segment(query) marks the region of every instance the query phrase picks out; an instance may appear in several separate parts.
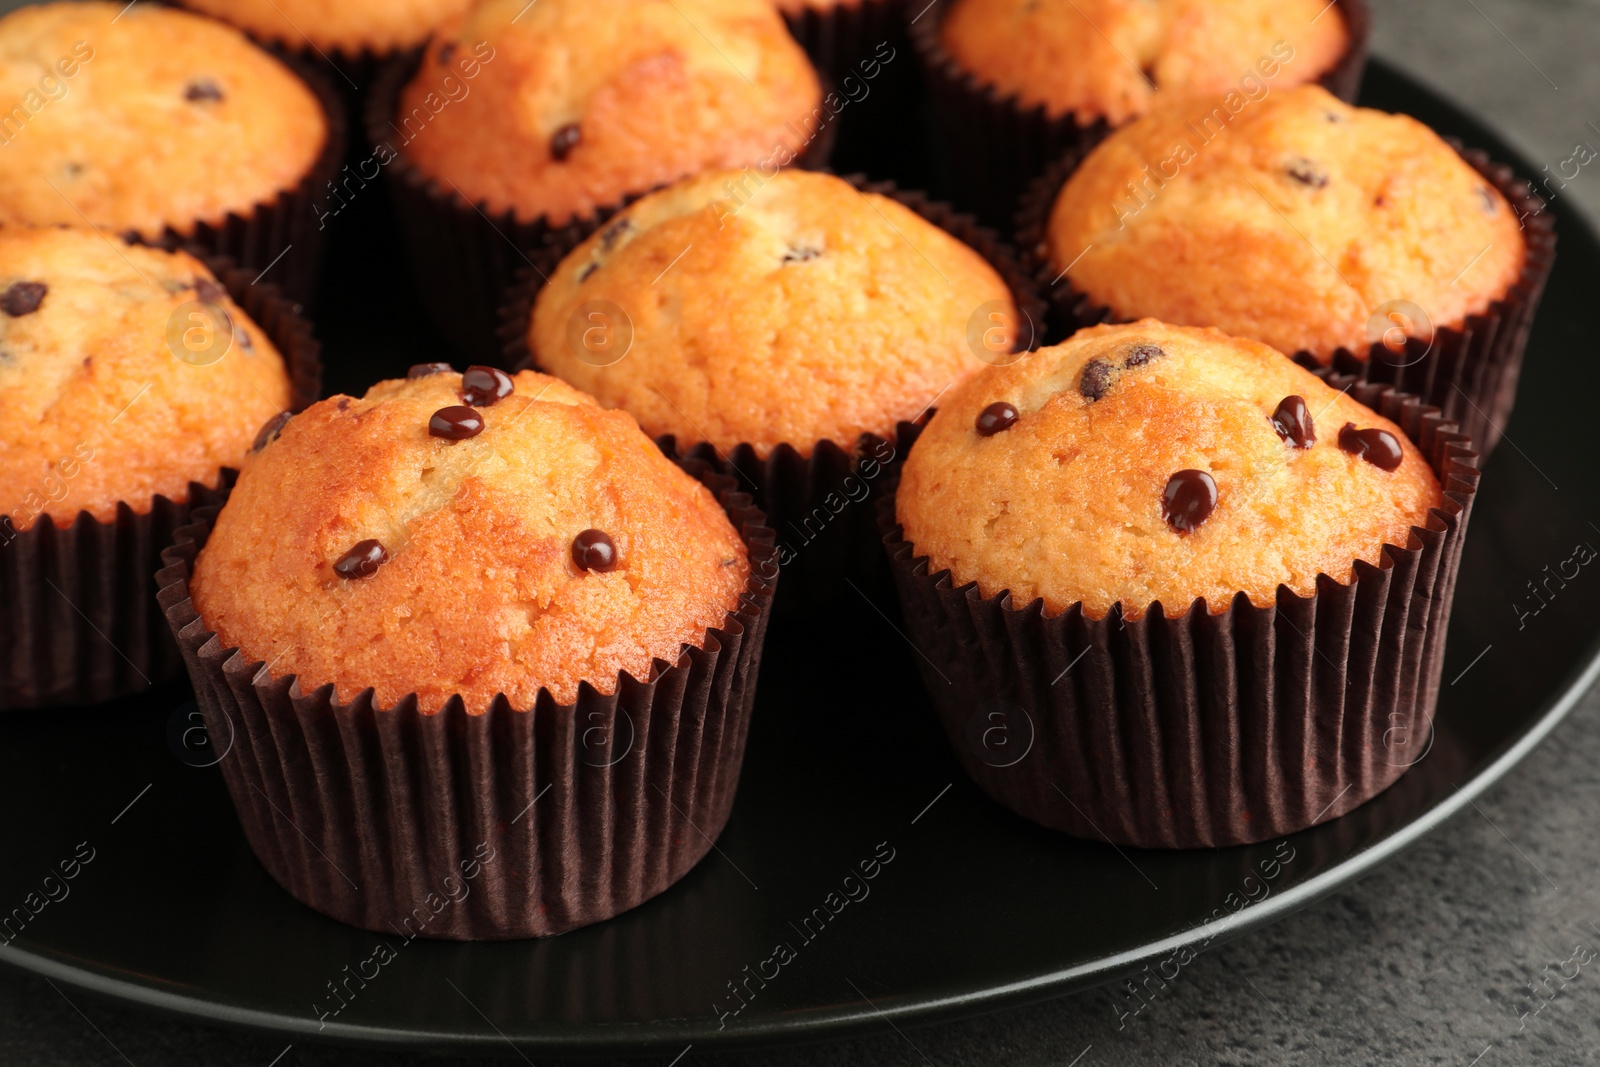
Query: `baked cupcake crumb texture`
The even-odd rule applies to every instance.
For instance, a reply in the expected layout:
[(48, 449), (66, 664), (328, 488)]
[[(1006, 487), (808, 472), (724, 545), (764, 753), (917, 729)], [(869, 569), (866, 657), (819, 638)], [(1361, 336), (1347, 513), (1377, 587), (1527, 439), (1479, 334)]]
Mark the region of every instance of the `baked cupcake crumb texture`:
[(1350, 47), (1350, 33), (1338, 8), (1324, 0), (1084, 0), (1063, 4), (1042, 4), (1034, 0), (953, 0), (939, 30), (943, 45), (960, 67), (1004, 96), (1016, 96), (1024, 107), (1041, 105), (1052, 115), (1075, 114), (1085, 125), (1100, 117), (1118, 126), (1172, 95), (1238, 93), (1311, 82), (1331, 71)]
[(152, 240), (169, 228), (190, 235), (200, 223), (221, 225), (230, 212), (245, 215), (297, 186), (313, 168), (329, 137), (327, 118), (313, 92), (284, 64), (231, 27), (210, 18), (162, 6), (91, 1), (26, 6), (0, 19), (0, 98), (21, 102), (0, 127), (0, 224), (92, 225), (116, 234), (133, 232)]
[[(725, 452), (750, 443), (762, 457), (784, 442), (806, 455), (823, 439), (849, 449), (864, 432), (890, 438), (898, 422), (914, 420), (950, 385), (987, 364), (968, 336), (983, 310), (990, 307), (1009, 332), (1001, 348), (1009, 354), (1019, 318), (1006, 282), (978, 253), (891, 197), (859, 190), (840, 178), (808, 171), (783, 171), (769, 177), (736, 171), (707, 173), (648, 196), (631, 205), (567, 256), (538, 295), (526, 339), (538, 365), (597, 397), (603, 405), (627, 409), (653, 437), (672, 433), (684, 447), (706, 440)], [(624, 324), (629, 340), (620, 355), (590, 346), (598, 325), (615, 329)]]
[[(1019, 607), (1041, 597), (1052, 614), (1079, 602), (1096, 619), (1118, 604), (1131, 619), (1159, 601), (1170, 616), (1183, 612), (1198, 598), (1217, 613), (1242, 591), (1258, 606), (1273, 604), (1280, 584), (1301, 597), (1315, 593), (1318, 574), (1348, 582), (1356, 559), (1378, 565), (1385, 544), (1404, 547), (1443, 497), (1429, 464), (1396, 427), (1264, 345), (1209, 330), (1178, 328), (1147, 319), (1131, 325), (1092, 327), (1066, 342), (968, 380), (949, 393), (907, 459), (895, 506), (906, 540), (938, 570), (950, 569), (957, 585), (975, 581), (986, 597), (1008, 588)], [(1342, 428), (1318, 436), (1317, 426)]]
[[(363, 398), (331, 397), (292, 419), (247, 464), (195, 567), (190, 589), (197, 611), (224, 643), (298, 678), (303, 691), (331, 683), (344, 701), (370, 686), (380, 707), (415, 691), (425, 712), (437, 711), (456, 693), (478, 714), (501, 692), (518, 708), (530, 708), (544, 687), (562, 704), (576, 699), (580, 682), (611, 694), (622, 671), (647, 679), (654, 659), (676, 662), (684, 644), (697, 644), (737, 606), (750, 572), (745, 545), (709, 491), (665, 458), (625, 413), (602, 410), (593, 400), (552, 377), (472, 367), (463, 375), (422, 364), (406, 379), (378, 383)], [(470, 408), (483, 425), (473, 433), (433, 433), (439, 414)]]
[(1049, 216), (1046, 244), (1052, 274), (1121, 321), (1149, 316), (1177, 324), (1208, 326), (1266, 342), (1285, 353), (1308, 352), (1326, 365), (1340, 347), (1363, 357), (1375, 342), (1397, 343), (1404, 335), (1428, 339), (1437, 328), (1459, 325), (1507, 293), (1521, 275), (1525, 254), (1517, 214), (1496, 189), (1440, 137), (1414, 118), (1346, 105), (1315, 85), (1275, 92), (1216, 125), (1203, 99), (1170, 102), (1113, 134), (1085, 158), (1060, 191)]
[(9, 227), (0, 230), (0, 511), (21, 531), (46, 514), (59, 526), (69, 525), (81, 510), (107, 523), (123, 501), (137, 513), (148, 512), (156, 494), (185, 503), (191, 481), (215, 486), (224, 467), (239, 467), (263, 423), (291, 405), (291, 383), (283, 359), (266, 335), (230, 298), (205, 265), (187, 254), (129, 245), (87, 230)]
[(353, 55), (362, 52), (389, 53), (421, 45), (438, 25), (468, 10), (473, 0), (251, 0), (182, 0), (183, 5), (236, 25), (253, 36), (295, 50), (309, 49)]
[[(423, 174), (493, 214), (513, 212), (521, 222), (547, 217), (557, 225), (684, 176), (717, 167), (791, 163), (819, 129), (821, 89), (817, 75), (769, 0), (617, 0), (601, 16), (591, 0), (485, 0), (441, 27), (412, 81), (402, 90), (396, 122), (408, 157)], [(477, 60), (466, 77), (452, 62), (469, 48)]]

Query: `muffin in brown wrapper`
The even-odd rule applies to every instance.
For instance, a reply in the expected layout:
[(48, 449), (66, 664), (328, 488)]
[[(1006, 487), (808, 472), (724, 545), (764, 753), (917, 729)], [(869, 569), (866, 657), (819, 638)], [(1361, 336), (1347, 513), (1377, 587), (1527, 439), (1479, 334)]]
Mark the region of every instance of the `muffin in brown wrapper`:
[[(1102, 117), (1084, 125), (1073, 113), (1052, 117), (1044, 106), (1022, 107), (1014, 96), (1006, 96), (962, 68), (939, 40), (939, 31), (948, 0), (933, 0), (910, 24), (910, 36), (922, 73), (940, 141), (938, 157), (952, 188), (955, 202), (995, 227), (1009, 225), (1030, 182), (1054, 162), (1073, 150), (1087, 152), (1113, 129)], [(1371, 16), (1366, 0), (1336, 0), (1350, 36), (1349, 51), (1317, 81), (1346, 102), (1354, 102), (1364, 72), (1371, 29)]]
[(309, 172), (292, 189), (284, 190), (270, 202), (257, 205), (246, 215), (230, 212), (222, 221), (198, 222), (186, 233), (169, 228), (156, 240), (147, 240), (137, 234), (126, 234), (127, 239), (197, 254), (226, 256), (251, 273), (246, 280), (274, 284), (290, 299), (301, 304), (310, 304), (318, 282), (324, 245), (324, 231), (316, 208), (328, 200), (330, 186), (342, 166), (349, 141), (346, 108), (337, 90), (310, 63), (278, 53), (280, 58), (308, 85), (321, 106), (327, 121), (327, 140)]
[[(184, 503), (157, 494), (144, 512), (120, 503), (114, 521), (102, 522), (81, 511), (69, 527), (58, 527), (45, 515), (19, 533), (8, 517), (0, 518), (0, 678), (0, 710), (101, 702), (166, 681), (180, 673), (181, 660), (156, 603), (152, 578), (162, 565), (161, 554), (197, 509), (221, 502), (237, 474), (225, 468), (215, 486), (191, 483)], [(203, 259), (237, 304), (264, 330), (287, 363), (296, 411), (317, 399), (321, 381), (320, 349), (309, 324), (274, 286), (251, 284), (256, 272), (235, 267), (225, 257), (207, 257), (201, 248), (185, 249)]]
[[(402, 89), (419, 67), (420, 52), (394, 59), (382, 68), (367, 94), (365, 121), (367, 139), (375, 148), (387, 145), (393, 157), (386, 163), (387, 182), (407, 251), (410, 270), (420, 301), (436, 328), (462, 359), (482, 363), (494, 363), (498, 352), (497, 327), (499, 306), (518, 269), (534, 267), (537, 253), (553, 236), (580, 229), (584, 237), (628, 204), (654, 190), (642, 190), (584, 218), (553, 226), (545, 216), (522, 222), (513, 211), (493, 213), (425, 175), (406, 159), (393, 122)], [(837, 131), (837, 122), (828, 121), (791, 165), (818, 168), (827, 163)]]
[(731, 480), (689, 462), (683, 467), (713, 489), (751, 554), (751, 575), (739, 607), (673, 664), (658, 659), (648, 679), (621, 674), (612, 697), (583, 684), (574, 704), (560, 705), (543, 689), (533, 709), (517, 709), (499, 696), (482, 715), (468, 714), (458, 696), (435, 715), (419, 713), (415, 693), (386, 708), (375, 707), (371, 688), (342, 704), (328, 685), (304, 694), (293, 675), (276, 678), (217, 639), (194, 609), (187, 587), (191, 568), (210, 533), (217, 508), (202, 510), (166, 552), (159, 599), (184, 656), (221, 768), (248, 840), (267, 871), (296, 898), (324, 914), (377, 932), (457, 940), (508, 939), (551, 935), (609, 918), (663, 892), (705, 856), (728, 818), (736, 789), (777, 570), (771, 530)]
[[(874, 509), (932, 409), (911, 422), (898, 422), (893, 439), (864, 433), (854, 441), (818, 441), (807, 457), (798, 450), (808, 442), (790, 442), (772, 450), (764, 460), (750, 443), (722, 452), (708, 442), (680, 441), (670, 434), (656, 439), (667, 456), (697, 459), (736, 479), (764, 510), (776, 535), (779, 565), (789, 574), (778, 607), (780, 614), (822, 608), (856, 597), (849, 583), (865, 594), (888, 595)], [(1016, 254), (990, 229), (919, 191), (898, 189), (892, 182), (873, 182), (863, 175), (847, 175), (843, 179), (862, 191), (891, 197), (979, 253), (1009, 287), (1023, 321), (1016, 332), (1015, 352), (1029, 351), (1040, 343), (1046, 306)], [(500, 312), (501, 363), (511, 369), (540, 369), (528, 348), (527, 336), (535, 300), (554, 267), (604, 223), (609, 216), (589, 218), (552, 232), (530, 266), (520, 270)]]
[(1173, 616), (1158, 602), (1136, 621), (1115, 610), (1096, 620), (1076, 605), (1051, 618), (1041, 604), (1015, 605), (1006, 591), (983, 599), (975, 583), (957, 588), (948, 571), (930, 574), (928, 560), (902, 537), (891, 496), (880, 505), (880, 521), (919, 669), (957, 755), (967, 772), (992, 798), (1032, 821), (1082, 837), (1133, 847), (1214, 847), (1257, 842), (1310, 827), (1350, 811), (1390, 786), (1420, 754), (1409, 739), (1427, 737), (1437, 701), (1446, 631), (1464, 535), (1479, 476), (1470, 441), (1436, 410), (1380, 384), (1343, 379), (1332, 383), (1405, 429), (1439, 475), (1445, 498), (1404, 547), (1386, 546), (1381, 567), (1358, 561), (1349, 584), (1321, 575), (1315, 596), (1302, 598), (1281, 587), (1274, 607), (1255, 607), (1243, 593), (1214, 615), (1200, 602)]
[[(1483, 312), (1458, 325), (1433, 324), (1432, 341), (1408, 336), (1403, 348), (1392, 348), (1380, 339), (1359, 355), (1340, 347), (1329, 365), (1305, 351), (1292, 354), (1297, 362), (1322, 376), (1341, 375), (1391, 386), (1437, 408), (1471, 438), (1480, 457), (1486, 460), (1497, 444), (1512, 410), (1528, 336), (1556, 255), (1555, 218), (1528, 183), (1480, 150), (1468, 148), (1452, 137), (1445, 140), (1504, 197), (1521, 222), (1526, 254), (1520, 276), (1510, 289)], [(1050, 214), (1059, 191), (1092, 146), (1068, 152), (1030, 185), (1017, 214), (1016, 233), (1020, 254), (1049, 305), (1046, 340), (1061, 340), (1082, 328), (1115, 320), (1110, 311), (1073, 287), (1049, 261), (1046, 238)]]

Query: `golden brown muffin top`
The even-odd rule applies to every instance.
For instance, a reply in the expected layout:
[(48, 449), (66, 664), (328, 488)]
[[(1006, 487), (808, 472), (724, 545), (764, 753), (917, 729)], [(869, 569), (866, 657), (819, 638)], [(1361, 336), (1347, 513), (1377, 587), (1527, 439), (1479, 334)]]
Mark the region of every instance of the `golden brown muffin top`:
[[(931, 558), (931, 572), (949, 568), (957, 585), (976, 581), (985, 597), (1008, 589), (1019, 608), (1040, 597), (1053, 615), (1080, 601), (1090, 617), (1102, 617), (1119, 601), (1131, 619), (1159, 601), (1171, 617), (1201, 598), (1217, 613), (1240, 591), (1259, 607), (1273, 604), (1280, 584), (1301, 596), (1313, 594), (1318, 573), (1348, 582), (1356, 559), (1378, 564), (1385, 544), (1403, 546), (1443, 497), (1427, 461), (1392, 424), (1266, 346), (1208, 329), (1178, 328), (1145, 319), (1131, 325), (1094, 327), (1011, 365), (988, 370), (950, 391), (909, 455), (897, 495), (896, 514), (917, 555)], [(1314, 441), (1296, 429), (1308, 416)], [(1215, 506), (1207, 514), (1208, 478)]]
[(437, 26), (469, 9), (473, 0), (182, 0), (184, 5), (240, 27), (257, 38), (277, 43), (292, 49), (312, 48), (327, 52), (340, 51), (350, 55), (364, 51), (382, 54), (408, 49), (422, 44)]
[[(591, 0), (484, 0), (469, 13), (442, 26), (414, 79), (401, 94), (395, 142), (424, 174), (492, 212), (514, 211), (523, 221), (545, 216), (559, 223), (692, 173), (717, 167), (790, 162), (820, 125), (818, 77), (769, 0), (612, 0), (601, 9)], [(463, 79), (460, 59), (470, 51), (481, 61), (475, 77)]]
[[(1327, 363), (1341, 345), (1360, 356), (1392, 326), (1426, 338), (1430, 328), (1459, 324), (1505, 293), (1520, 274), (1525, 252), (1516, 215), (1500, 193), (1435, 133), (1410, 117), (1345, 105), (1319, 87), (1307, 86), (1274, 95), (1246, 109), (1208, 144), (1195, 132), (1208, 104), (1194, 100), (1167, 104), (1108, 138), (1082, 163), (1059, 193), (1048, 223), (1048, 257), (1069, 283), (1121, 320), (1150, 316), (1174, 323), (1208, 325), (1265, 342), (1286, 353), (1308, 351)], [(1422, 308), (1391, 319), (1386, 312), (1400, 301)]]
[(232, 28), (208, 18), (150, 4), (75, 2), (26, 7), (0, 18), (0, 99), (17, 105), (0, 118), (0, 224), (91, 225), (115, 234), (131, 232), (154, 238), (166, 227), (190, 234), (199, 222), (220, 223), (230, 211), (245, 214), (298, 183), (312, 167), (328, 138), (326, 118), (314, 94), (287, 67)]
[[(544, 686), (562, 703), (574, 701), (581, 681), (609, 695), (623, 670), (645, 679), (655, 657), (675, 663), (684, 644), (697, 644), (736, 607), (750, 572), (745, 546), (710, 491), (664, 457), (627, 414), (600, 409), (592, 399), (545, 375), (450, 371), (374, 385), (362, 399), (332, 396), (295, 417), (245, 468), (195, 567), (191, 588), (196, 609), (225, 645), (270, 664), (274, 675), (296, 674), (303, 692), (331, 682), (346, 702), (370, 685), (381, 708), (414, 691), (429, 714), (459, 692), (470, 712), (482, 713), (499, 692), (525, 710)], [(613, 548), (608, 569), (601, 540), (588, 531), (603, 533)]]
[[(155, 494), (184, 502), (191, 481), (214, 486), (223, 467), (239, 467), (261, 424), (290, 406), (291, 386), (282, 359), (262, 330), (231, 301), (206, 266), (188, 255), (129, 245), (84, 230), (0, 228), (0, 510), (21, 531), (45, 513), (59, 526), (68, 526), (82, 509), (101, 522), (113, 519), (119, 500), (141, 514), (150, 510)], [(232, 340), (222, 335), (225, 323), (202, 306), (202, 302), (224, 309), (233, 326)]]
[[(539, 294), (527, 341), (539, 365), (612, 406), (630, 411), (649, 435), (674, 434), (681, 443), (709, 441), (724, 451), (747, 442), (763, 455), (785, 441), (805, 455), (822, 439), (849, 446), (864, 432), (889, 437), (900, 420), (914, 420), (950, 385), (984, 365), (967, 339), (971, 322), (989, 304), (1014, 331), (1018, 319), (1011, 293), (994, 269), (972, 249), (888, 196), (860, 192), (840, 178), (808, 171), (783, 171), (768, 179), (749, 171), (712, 173), (688, 180), (635, 202), (566, 257)], [(618, 341), (617, 322), (631, 323), (631, 342)]]
[(1052, 116), (1074, 113), (1083, 124), (1103, 117), (1115, 126), (1145, 112), (1166, 95), (1191, 93), (1219, 94), (1267, 84), (1277, 87), (1316, 81), (1338, 63), (1349, 47), (1349, 34), (1338, 9), (1323, 0), (1074, 0), (1064, 3), (1042, 3), (1037, 0), (954, 0), (940, 27), (941, 43), (961, 67), (1004, 96), (1017, 96), (1024, 107), (1043, 105)]

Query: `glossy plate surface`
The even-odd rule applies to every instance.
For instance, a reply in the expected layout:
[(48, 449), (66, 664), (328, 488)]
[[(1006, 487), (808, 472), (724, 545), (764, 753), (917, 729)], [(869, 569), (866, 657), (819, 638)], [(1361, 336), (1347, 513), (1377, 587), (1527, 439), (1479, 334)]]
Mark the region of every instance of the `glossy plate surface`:
[[(925, 702), (904, 637), (866, 600), (846, 605), (831, 626), (773, 626), (738, 804), (717, 849), (677, 887), (631, 914), (551, 940), (491, 944), (409, 943), (345, 927), (301, 907), (265, 875), (242, 839), (218, 771), (179, 759), (191, 696), (180, 683), (102, 708), (0, 717), (0, 918), (20, 907), (62, 860), (93, 850), (64, 898), (46, 905), (0, 952), (0, 960), (81, 989), (206, 1020), (314, 1038), (429, 1048), (503, 1047), (508, 1038), (524, 1051), (664, 1051), (826, 1036), (969, 1013), (1071, 991), (1283, 916), (1350, 881), (1449, 817), (1514, 764), (1555, 725), (1594, 678), (1600, 630), (1600, 575), (1574, 562), (1576, 545), (1600, 545), (1600, 487), (1590, 405), (1600, 386), (1590, 333), (1600, 254), (1593, 232), (1557, 198), (1561, 251), (1531, 343), (1518, 410), (1486, 473), (1468, 538), (1434, 735), (1403, 748), (1417, 764), (1393, 789), (1348, 816), (1283, 842), (1211, 852), (1125, 852), (1040, 830), (990, 803), (962, 778)], [(398, 263), (374, 189), (349, 207), (349, 239), (336, 250), (318, 323), (330, 351), (329, 390), (361, 393), (366, 383), (437, 355), (385, 274), (368, 278), (356, 256)], [(1514, 156), (1491, 132), (1382, 66), (1372, 69), (1363, 102), (1409, 113), (1506, 161)], [(865, 860), (893, 855), (864, 886), (844, 881)], [(349, 985), (342, 1010), (328, 989), (356, 971), (372, 977)], [(1575, 567), (1536, 600), (1526, 585)]]

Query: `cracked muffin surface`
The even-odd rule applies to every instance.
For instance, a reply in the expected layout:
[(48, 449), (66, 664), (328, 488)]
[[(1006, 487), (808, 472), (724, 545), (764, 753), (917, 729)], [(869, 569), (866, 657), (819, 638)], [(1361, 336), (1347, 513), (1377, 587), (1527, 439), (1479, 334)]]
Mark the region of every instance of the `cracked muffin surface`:
[(1063, 4), (1024, 0), (954, 0), (939, 29), (941, 41), (958, 65), (1005, 96), (1016, 96), (1023, 107), (1041, 105), (1053, 116), (1072, 113), (1084, 124), (1103, 117), (1115, 126), (1147, 111), (1156, 101), (1184, 93), (1221, 94), (1240, 90), (1245, 78), (1281, 86), (1315, 81), (1333, 68), (1346, 53), (1351, 39), (1339, 9), (1325, 0), (1077, 0)]
[(1250, 105), (1218, 135), (1204, 141), (1195, 126), (1207, 108), (1195, 100), (1170, 103), (1116, 132), (1094, 150), (1059, 191), (1049, 217), (1045, 251), (1055, 273), (1119, 321), (1152, 316), (1170, 323), (1212, 327), (1265, 342), (1289, 355), (1304, 350), (1326, 365), (1341, 347), (1362, 358), (1393, 329), (1425, 339), (1437, 328), (1459, 325), (1506, 293), (1520, 276), (1526, 252), (1517, 215), (1498, 190), (1432, 130), (1408, 116), (1346, 105), (1318, 86), (1303, 86)]
[[(155, 494), (185, 502), (190, 481), (215, 486), (223, 468), (240, 466), (261, 424), (291, 405), (291, 384), (282, 358), (264, 332), (230, 299), (205, 265), (188, 255), (128, 244), (86, 230), (0, 227), (0, 510), (19, 531), (46, 514), (59, 526), (69, 525), (81, 509), (102, 522), (113, 519), (120, 501), (140, 513), (149, 511)], [(223, 308), (233, 328), (231, 340), (217, 336), (222, 325), (203, 305)]]
[[(1007, 353), (1017, 328), (1017, 309), (1005, 281), (978, 253), (891, 197), (858, 191), (842, 179), (814, 172), (784, 171), (766, 179), (751, 170), (701, 175), (636, 201), (567, 256), (538, 295), (527, 339), (539, 367), (568, 380), (609, 406), (626, 409), (653, 436), (671, 433), (683, 444), (708, 441), (725, 451), (748, 442), (763, 456), (783, 442), (805, 455), (822, 439), (851, 446), (863, 432), (891, 437), (899, 420), (914, 420), (948, 387), (986, 364), (968, 334), (998, 321)], [(617, 326), (624, 323), (629, 333), (624, 349)]]
[(590, 398), (549, 376), (471, 368), (463, 375), (437, 365), (413, 369), (417, 377), (378, 383), (363, 398), (329, 397), (293, 418), (246, 465), (195, 566), (191, 587), (195, 608), (223, 642), (281, 675), (296, 674), (303, 692), (328, 683), (348, 702), (370, 685), (381, 708), (414, 691), (427, 714), (460, 693), (469, 712), (482, 713), (500, 692), (517, 708), (531, 708), (543, 687), (560, 703), (575, 700), (581, 682), (611, 694), (622, 670), (645, 679), (655, 658), (676, 662), (684, 644), (699, 644), (736, 607), (750, 572), (746, 547), (710, 491), (663, 456), (626, 413), (603, 410)]
[(155, 239), (168, 227), (190, 235), (198, 223), (222, 224), (230, 211), (244, 215), (297, 185), (313, 167), (328, 138), (327, 120), (315, 95), (287, 66), (232, 27), (203, 16), (150, 4), (130, 5), (95, 1), (27, 6), (0, 18), (0, 98), (18, 102), (0, 133), (0, 224), (92, 225), (115, 234), (131, 232)]
[[(819, 78), (769, 0), (613, 0), (601, 14), (591, 0), (487, 0), (442, 26), (401, 98), (395, 122), (403, 150), (422, 173), (492, 213), (511, 212), (526, 222), (543, 216), (558, 224), (682, 177), (712, 168), (769, 162), (785, 166), (803, 150), (824, 119)], [(481, 62), (465, 85), (455, 74), (468, 52)]]
[(1053, 615), (1081, 602), (1087, 616), (1101, 618), (1119, 602), (1128, 618), (1140, 617), (1158, 600), (1169, 617), (1183, 613), (1199, 598), (1218, 613), (1241, 591), (1258, 607), (1273, 604), (1280, 584), (1301, 597), (1314, 593), (1319, 573), (1347, 583), (1356, 560), (1379, 564), (1385, 544), (1404, 546), (1442, 498), (1438, 481), (1425, 459), (1397, 427), (1266, 346), (1208, 329), (1179, 328), (1146, 319), (1129, 325), (1092, 327), (1006, 367), (992, 368), (952, 389), (909, 454), (896, 497), (896, 516), (917, 556), (929, 556), (931, 573), (949, 568), (957, 586), (976, 581), (984, 597), (1009, 589), (1018, 608), (1040, 598)]

